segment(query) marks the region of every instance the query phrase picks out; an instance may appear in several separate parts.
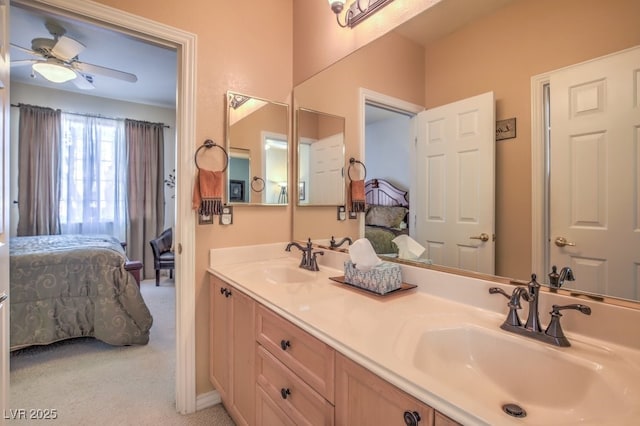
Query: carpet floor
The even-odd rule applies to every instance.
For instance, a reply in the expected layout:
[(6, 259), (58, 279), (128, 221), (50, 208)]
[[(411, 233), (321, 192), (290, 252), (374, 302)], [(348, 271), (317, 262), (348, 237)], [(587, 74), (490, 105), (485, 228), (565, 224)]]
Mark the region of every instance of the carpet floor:
[(161, 281), (160, 287), (156, 287), (154, 279), (141, 282), (141, 291), (154, 319), (149, 344), (142, 346), (114, 347), (91, 338), (73, 339), (46, 346), (27, 348), (13, 352), (10, 359), (10, 379), (9, 412), (4, 413), (5, 418), (13, 418), (9, 424), (32, 422), (28, 417), (32, 415), (55, 415), (56, 419), (45, 423), (65, 425), (235, 425), (221, 404), (187, 415), (179, 415), (175, 409), (175, 289), (173, 281), (166, 278)]

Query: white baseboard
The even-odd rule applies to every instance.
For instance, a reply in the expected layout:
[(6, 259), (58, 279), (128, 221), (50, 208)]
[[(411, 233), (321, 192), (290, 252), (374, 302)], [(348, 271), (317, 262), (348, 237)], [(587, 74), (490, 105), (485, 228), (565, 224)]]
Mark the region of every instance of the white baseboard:
[(196, 411), (198, 411), (221, 403), (221, 399), (218, 391), (214, 390), (209, 392), (202, 394), (197, 395), (196, 400)]

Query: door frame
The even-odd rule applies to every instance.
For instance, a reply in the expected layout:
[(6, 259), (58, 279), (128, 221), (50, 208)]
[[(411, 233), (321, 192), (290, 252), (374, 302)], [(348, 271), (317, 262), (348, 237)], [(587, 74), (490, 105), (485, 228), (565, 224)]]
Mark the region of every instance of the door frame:
[(48, 12), (52, 12), (70, 16), (122, 32), (128, 32), (135, 37), (149, 40), (177, 50), (177, 64), (178, 68), (176, 110), (176, 176), (192, 177), (188, 179), (178, 179), (176, 187), (176, 210), (174, 239), (177, 249), (175, 277), (176, 297), (176, 370), (175, 384), (177, 413), (186, 414), (196, 412), (196, 400), (195, 317), (195, 217), (190, 209), (191, 203), (182, 200), (188, 200), (195, 173), (191, 141), (196, 140), (196, 79), (197, 35), (164, 24), (92, 1), (62, 0), (12, 0), (12, 4), (18, 4)]
[[(358, 128), (360, 133), (359, 138), (360, 141), (358, 157), (366, 164), (365, 152), (366, 118), (366, 104), (368, 103), (398, 111), (398, 113), (405, 113), (414, 116), (420, 112), (425, 110), (425, 107), (368, 89), (360, 87), (359, 91), (358, 116), (359, 124)], [(414, 183), (416, 162), (410, 161), (410, 180)], [(364, 236), (365, 228), (365, 220), (359, 220), (359, 235)], [(415, 153), (415, 141), (410, 150)], [(414, 188), (409, 189), (410, 193)], [(414, 159), (416, 155), (412, 155)]]

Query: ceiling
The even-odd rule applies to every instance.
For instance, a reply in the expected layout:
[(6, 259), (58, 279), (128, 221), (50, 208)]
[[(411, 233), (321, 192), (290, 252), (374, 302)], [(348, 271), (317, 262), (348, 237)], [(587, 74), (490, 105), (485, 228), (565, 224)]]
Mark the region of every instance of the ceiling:
[[(65, 35), (87, 46), (78, 56), (79, 61), (136, 74), (138, 82), (132, 83), (99, 75), (92, 75), (95, 89), (82, 91), (71, 82), (59, 84), (49, 82), (32, 71), (29, 65), (11, 68), (11, 81), (94, 96), (171, 108), (175, 108), (176, 96), (177, 55), (175, 49), (166, 48), (141, 39), (74, 18), (12, 4), (11, 15), (10, 42), (31, 50), (31, 40), (37, 37), (52, 38), (44, 24), (50, 19), (67, 30)], [(432, 9), (395, 29), (401, 34), (423, 45), (464, 25), (477, 17), (490, 12), (509, 3), (514, 0), (448, 0), (437, 3)], [(11, 60), (33, 59), (33, 56), (19, 49), (11, 48)], [(368, 120), (381, 120), (389, 111), (372, 110), (383, 114), (367, 115)]]
[[(33, 72), (30, 65), (11, 67), (11, 81), (100, 97), (171, 108), (175, 108), (176, 102), (177, 59), (176, 50), (156, 45), (131, 36), (68, 17), (46, 13), (11, 5), (10, 16), (10, 42), (24, 48), (31, 49), (31, 40), (36, 37), (53, 38), (45, 26), (46, 20), (52, 20), (67, 30), (65, 35), (87, 46), (78, 56), (79, 61), (136, 74), (138, 82), (132, 83), (99, 75), (92, 75), (95, 89), (89, 90), (78, 89), (72, 82), (59, 84), (50, 82)], [(26, 59), (34, 59), (33, 55), (12, 47), (10, 52), (12, 61)]]

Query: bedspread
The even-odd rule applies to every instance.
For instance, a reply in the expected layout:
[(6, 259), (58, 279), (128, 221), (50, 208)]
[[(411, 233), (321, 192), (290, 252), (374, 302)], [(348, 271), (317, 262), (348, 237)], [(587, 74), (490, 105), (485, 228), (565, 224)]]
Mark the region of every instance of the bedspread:
[(150, 330), (153, 320), (134, 278), (123, 266), (127, 260), (122, 247), (116, 238), (108, 236), (55, 235), (51, 236), (17, 237), (10, 239), (10, 329), (11, 350), (32, 345), (43, 345), (74, 337), (91, 336), (112, 345), (148, 344)]

